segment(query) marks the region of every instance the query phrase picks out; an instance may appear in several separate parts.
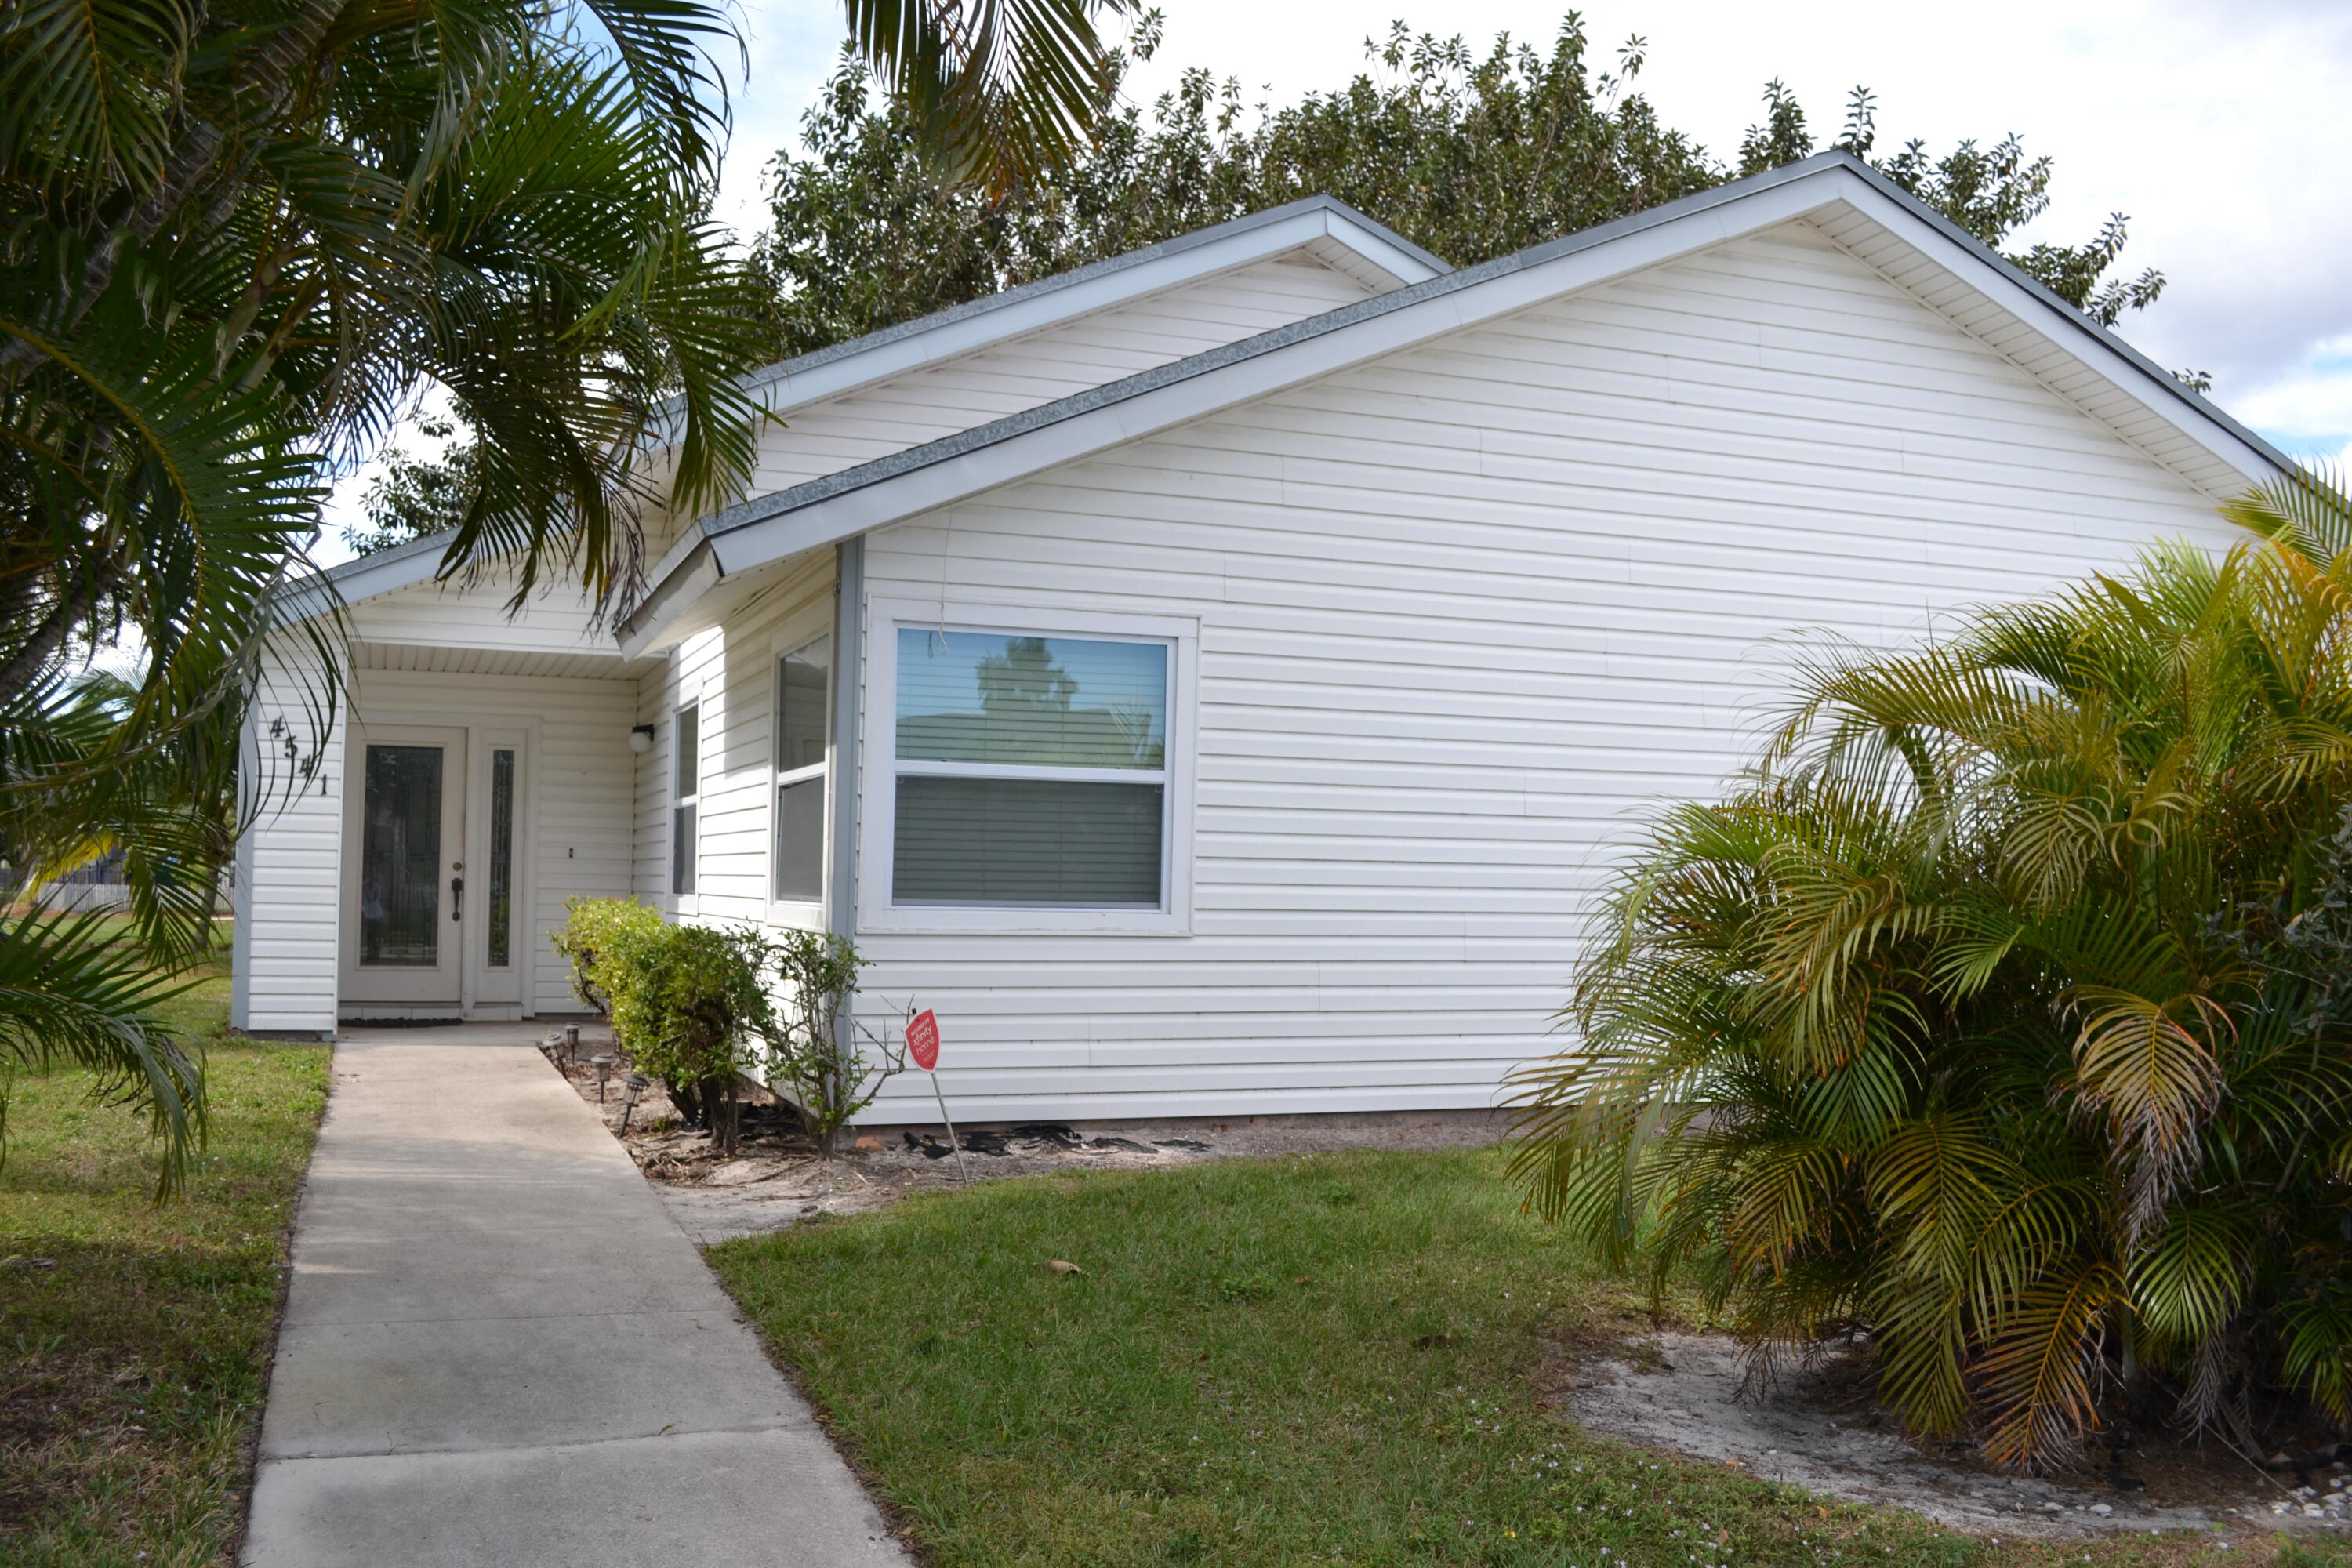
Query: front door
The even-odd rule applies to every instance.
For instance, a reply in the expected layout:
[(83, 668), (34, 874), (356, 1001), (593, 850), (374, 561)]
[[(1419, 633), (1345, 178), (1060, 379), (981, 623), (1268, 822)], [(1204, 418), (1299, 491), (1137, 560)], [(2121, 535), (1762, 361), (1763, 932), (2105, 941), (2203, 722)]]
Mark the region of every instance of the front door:
[(463, 1003), (467, 887), (466, 873), (467, 734), (457, 729), (354, 726), (351, 740), (351, 805), (345, 826), (341, 1012), (362, 1018), (375, 1006), (386, 1016), (459, 1016)]

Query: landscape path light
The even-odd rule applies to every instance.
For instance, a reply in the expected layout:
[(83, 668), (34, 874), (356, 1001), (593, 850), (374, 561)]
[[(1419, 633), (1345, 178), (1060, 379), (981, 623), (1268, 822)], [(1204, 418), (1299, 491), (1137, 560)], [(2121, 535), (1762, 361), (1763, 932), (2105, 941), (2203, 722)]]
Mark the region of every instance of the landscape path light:
[(624, 1117), (619, 1129), (620, 1134), (625, 1137), (628, 1130), (631, 1118), (649, 1083), (647, 1076), (641, 1072), (632, 1072), (625, 1080)]

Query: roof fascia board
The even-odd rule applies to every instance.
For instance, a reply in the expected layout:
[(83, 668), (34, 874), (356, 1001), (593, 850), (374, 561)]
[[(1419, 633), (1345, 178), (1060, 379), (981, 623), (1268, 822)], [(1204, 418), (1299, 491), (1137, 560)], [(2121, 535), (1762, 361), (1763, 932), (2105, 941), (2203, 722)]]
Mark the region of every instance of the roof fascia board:
[(1335, 200), (1323, 212), (1325, 226), (1323, 237), (1339, 243), (1395, 280), (1397, 287), (1409, 287), (1455, 269), (1448, 263)]
[(276, 626), (289, 626), (323, 615), (340, 612), (362, 601), (433, 579), (454, 531), (444, 530), (383, 551), (362, 556), (288, 584), (273, 599), (272, 616)]
[[(1165, 376), (1164, 383), (1088, 408), (1087, 394), (973, 431), (968, 450), (952, 436), (916, 452), (936, 451), (935, 458), (860, 485), (847, 469), (835, 494), (811, 494), (766, 516), (716, 515), (705, 527), (719, 563), (730, 575), (786, 554), (832, 542), (1018, 479), (1026, 474), (1206, 416), (1234, 404), (1285, 389), (1676, 258), (1691, 251), (1788, 222), (1834, 203), (1846, 191), (1832, 184), (1782, 182), (1734, 206), (1717, 203), (1610, 237), (1614, 243), (1577, 247), (1549, 256), (1531, 251), (1475, 270), (1483, 275), (1463, 286), (1388, 310), (1351, 306), (1298, 325), (1305, 329), (1362, 310), (1358, 319), (1304, 335), (1285, 328), (1236, 346), (1256, 352), (1184, 374), (1185, 367), (1219, 359), (1219, 350), (1130, 379), (1133, 384)], [(794, 489), (804, 493), (830, 489), (822, 479)]]
[(618, 647), (623, 658), (633, 661), (667, 646), (667, 633), (686, 611), (720, 584), (725, 575), (708, 542), (689, 531), (686, 541), (690, 546), (682, 553), (674, 550), (670, 555), (679, 557), (667, 573), (656, 576), (653, 585), (619, 631)]
[[(772, 413), (780, 413), (1082, 315), (1241, 267), (1327, 238), (1345, 246), (1404, 287), (1452, 270), (1452, 265), (1328, 195), (1318, 194), (1095, 262), (835, 344), (747, 374), (741, 384)], [(658, 406), (646, 443), (650, 447), (676, 442), (684, 405), (675, 396)]]

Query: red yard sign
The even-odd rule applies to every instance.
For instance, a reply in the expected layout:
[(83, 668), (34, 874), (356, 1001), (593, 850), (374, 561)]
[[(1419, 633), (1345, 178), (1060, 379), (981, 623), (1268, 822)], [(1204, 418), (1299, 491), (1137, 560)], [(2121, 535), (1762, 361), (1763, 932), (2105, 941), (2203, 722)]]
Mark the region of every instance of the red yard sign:
[(940, 1043), (939, 1027), (934, 1012), (927, 1009), (909, 1021), (905, 1030), (905, 1037), (912, 1058), (918, 1066), (927, 1071), (935, 1069)]

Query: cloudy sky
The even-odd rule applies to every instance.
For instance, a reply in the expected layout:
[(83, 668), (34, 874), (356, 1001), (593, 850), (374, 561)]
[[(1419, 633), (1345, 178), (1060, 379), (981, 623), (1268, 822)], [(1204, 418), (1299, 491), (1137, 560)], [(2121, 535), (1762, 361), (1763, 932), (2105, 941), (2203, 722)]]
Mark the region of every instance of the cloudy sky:
[[(1777, 75), (1796, 90), (1821, 132), (1834, 132), (1853, 85), (1876, 92), (1881, 148), (1917, 136), (1939, 151), (1965, 135), (1991, 141), (2013, 130), (2057, 163), (2054, 207), (2026, 237), (2079, 242), (2116, 210), (2130, 216), (2129, 268), (2157, 266), (2170, 280), (2158, 305), (2125, 321), (2124, 331), (2161, 364), (2210, 371), (2220, 403), (2295, 454), (2341, 458), (2352, 445), (2352, 18), (2344, 0), (2118, 0), (2095, 7), (2057, 0), (1978, 0), (1967, 6), (1898, 6), (1878, 0), (1591, 0), (1580, 7), (1600, 59), (1633, 33), (1647, 39), (1649, 63), (1640, 84), (1667, 120), (1723, 156), (1755, 116), (1762, 82)], [(1158, 0), (1167, 16), (1164, 48), (1131, 86), (1147, 99), (1194, 64), (1239, 79), (1255, 99), (1276, 103), (1340, 84), (1364, 66), (1363, 39), (1395, 19), (1482, 44), (1500, 30), (1543, 42), (1556, 31), (1562, 7), (1535, 0)], [(761, 225), (764, 164), (788, 141), (830, 67), (841, 31), (838, 0), (740, 0), (751, 47), (725, 175), (723, 215), (748, 234)], [(340, 487), (345, 517), (368, 475)]]
[[(2126, 325), (2131, 339), (2163, 364), (2210, 370), (2225, 406), (2298, 450), (2342, 451), (2352, 440), (2352, 5), (2324, 0), (2118, 0), (2094, 7), (2051, 0), (1979, 0), (1967, 6), (1897, 6), (1880, 1), (1592, 0), (1580, 7), (1599, 55), (1638, 32), (1650, 45), (1642, 86), (1669, 121), (1726, 153), (1755, 116), (1762, 81), (1777, 75), (1797, 91), (1819, 129), (1835, 130), (1850, 87), (1865, 83), (1878, 94), (1881, 148), (1919, 135), (1939, 149), (1966, 135), (1993, 140), (2012, 130), (2057, 160), (2056, 204), (2034, 232), (2072, 242), (2088, 237), (2111, 210), (2131, 216), (2130, 264), (2160, 268), (2171, 280), (2160, 303)], [(1363, 38), (1396, 16), (1413, 27), (1484, 40), (1498, 30), (1546, 41), (1563, 7), (1533, 0), (1388, 0), (1270, 5), (1260, 0), (1158, 0), (1167, 16), (1166, 47), (1135, 83), (1146, 98), (1193, 64), (1235, 78), (1272, 103), (1340, 83), (1363, 66)], [(840, 12), (824, 0), (742, 0), (752, 47), (726, 181), (730, 218), (756, 227), (763, 163), (792, 133), (828, 65)]]

